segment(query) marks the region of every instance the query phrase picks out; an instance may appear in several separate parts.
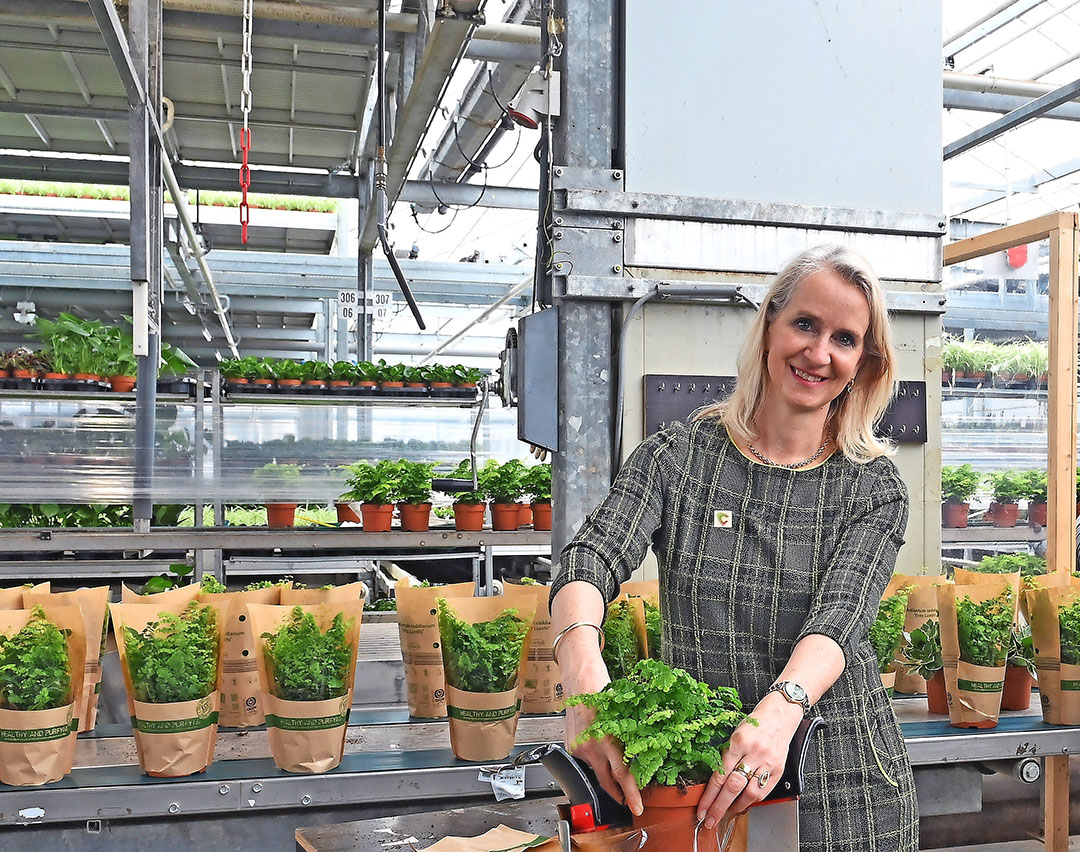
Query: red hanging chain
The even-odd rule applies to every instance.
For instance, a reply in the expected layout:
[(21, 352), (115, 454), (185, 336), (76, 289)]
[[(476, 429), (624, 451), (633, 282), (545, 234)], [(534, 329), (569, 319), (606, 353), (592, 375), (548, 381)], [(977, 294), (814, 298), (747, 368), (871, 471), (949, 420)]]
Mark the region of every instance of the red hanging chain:
[(243, 127), (240, 133), (240, 146), (242, 154), (242, 161), (239, 172), (239, 180), (242, 198), (239, 206), (242, 244), (246, 244), (249, 219), (248, 193), (251, 175), (249, 165), (249, 157), (251, 141), (251, 134), (248, 122), (252, 97), (250, 82), (252, 63), (251, 43), (253, 16), (253, 0), (244, 0), (243, 16), (242, 76), (241, 109), (243, 116)]

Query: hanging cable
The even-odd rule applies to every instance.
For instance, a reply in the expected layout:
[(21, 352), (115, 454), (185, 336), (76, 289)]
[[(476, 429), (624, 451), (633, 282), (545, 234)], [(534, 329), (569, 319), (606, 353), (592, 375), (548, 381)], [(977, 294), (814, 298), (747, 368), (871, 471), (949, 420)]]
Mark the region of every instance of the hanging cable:
[(239, 175), (239, 182), (241, 190), (241, 198), (239, 209), (242, 244), (246, 244), (249, 218), (248, 192), (251, 180), (249, 162), (251, 139), (249, 124), (249, 115), (251, 110), (252, 94), (250, 81), (252, 68), (252, 57), (251, 46), (253, 19), (253, 0), (243, 0), (243, 39), (241, 60), (242, 86), (240, 107), (243, 118), (243, 125), (240, 135), (240, 143), (242, 158)]

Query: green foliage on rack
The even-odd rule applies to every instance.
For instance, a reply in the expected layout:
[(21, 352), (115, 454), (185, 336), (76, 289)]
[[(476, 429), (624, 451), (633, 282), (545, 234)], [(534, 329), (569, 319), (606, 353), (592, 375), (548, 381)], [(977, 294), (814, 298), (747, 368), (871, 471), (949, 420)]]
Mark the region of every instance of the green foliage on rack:
[(328, 381), (330, 378), (331, 368), (330, 364), (320, 361), (305, 361), (301, 363), (302, 371), (301, 378), (305, 381)]
[(714, 772), (721, 769), (722, 754), (735, 728), (744, 721), (757, 724), (752, 718), (745, 716), (736, 690), (732, 688), (714, 688), (695, 679), (684, 670), (671, 667), (658, 660), (641, 660), (625, 677), (614, 679), (596, 694), (570, 696), (566, 705), (590, 707), (596, 716), (573, 745), (610, 736), (623, 744), (624, 759), (640, 788), (652, 783), (668, 786), (702, 783)]
[(149, 595), (186, 585), (191, 582), (194, 568), (186, 563), (176, 563), (170, 565), (167, 572), (149, 578), (140, 593), (142, 595)]
[(291, 359), (282, 359), (276, 361), (273, 366), (274, 378), (280, 380), (303, 380), (305, 371), (303, 364)]
[(1026, 553), (1002, 553), (983, 557), (975, 570), (981, 573), (991, 573), (1002, 574), (1018, 572), (1024, 577), (1031, 577), (1046, 574), (1048, 570), (1047, 559)]
[(321, 631), (313, 615), (296, 605), (276, 632), (261, 634), (274, 695), (285, 700), (313, 701), (340, 697), (346, 693), (352, 652), (347, 639), (354, 620), (345, 621), (343, 613), (338, 612), (325, 632)]
[(526, 469), (524, 463), (518, 459), (511, 459), (501, 464), (494, 459), (489, 459), (478, 472), (478, 481), (480, 489), (489, 499), (496, 503), (513, 503), (523, 494), (523, 481)]
[(1003, 470), (989, 473), (986, 477), (991, 486), (996, 501), (1000, 503), (1014, 503), (1025, 496), (1027, 491), (1027, 483), (1024, 475), (1013, 470)]
[(645, 625), (649, 655), (652, 659), (660, 659), (662, 652), (662, 620), (659, 606), (655, 604), (648, 598), (643, 598)]
[(337, 361), (329, 366), (329, 379), (335, 381), (346, 381), (353, 382), (358, 380), (358, 375), (357, 365), (347, 361)]
[(208, 573), (204, 573), (200, 581), (200, 585), (202, 593), (213, 594), (218, 594), (227, 592), (227, 587), (222, 583), (213, 575)]
[(869, 639), (877, 657), (880, 672), (885, 673), (891, 669), (903, 638), (903, 630), (907, 601), (911, 589), (904, 589), (880, 601), (877, 615), (870, 628)]
[(96, 504), (59, 504), (51, 503), (29, 504), (0, 503), (0, 528), (95, 528), (128, 527), (132, 525), (132, 515), (131, 506)]
[(528, 622), (520, 617), (516, 609), (509, 607), (492, 620), (470, 624), (459, 617), (444, 598), (438, 598), (437, 603), (440, 634), (447, 683), (455, 688), (471, 692), (493, 693), (504, 692), (513, 688), (517, 682), (523, 647), (529, 628)]
[(917, 675), (927, 680), (932, 679), (937, 672), (943, 668), (943, 657), (940, 636), (940, 623), (933, 619), (928, 619), (921, 627), (913, 629), (907, 637), (907, 642), (902, 653), (909, 675)]
[(400, 382), (404, 381), (406, 366), (402, 364), (388, 364), (384, 359), (380, 359), (377, 363), (377, 374), (379, 383)]
[(522, 478), (522, 484), (523, 492), (531, 497), (533, 502), (542, 503), (551, 501), (551, 464), (541, 463), (529, 467)]
[(431, 484), (434, 467), (433, 463), (414, 462), (403, 458), (396, 463), (398, 469), (396, 498), (395, 502), (418, 504), (430, 503), (432, 496), (432, 488)]
[[(444, 492), (451, 495), (454, 502), (469, 505), (479, 504), (485, 502), (485, 495), (483, 489), (479, 484), (479, 471), (477, 471), (478, 487), (476, 491), (452, 492)], [(469, 480), (471, 484), (473, 474), (471, 459), (464, 459), (448, 474), (447, 478)]]
[(1011, 632), (1011, 639), (1006, 661), (1010, 665), (1026, 668), (1032, 676), (1036, 676), (1035, 653), (1032, 632), (1030, 625), (1026, 624), (1021, 627), (1014, 625)]
[(15, 710), (45, 710), (64, 706), (71, 701), (71, 675), (67, 645), (68, 631), (61, 630), (48, 620), (41, 606), (35, 606), (26, 626), (9, 636), (0, 634), (0, 707)]
[(609, 605), (603, 625), (605, 639), (602, 656), (612, 680), (628, 676), (640, 658), (638, 638), (635, 629), (632, 608), (629, 600), (623, 599), (614, 601)]
[(357, 502), (364, 504), (386, 505), (397, 501), (401, 485), (401, 468), (398, 462), (383, 460), (374, 465), (362, 461), (343, 467), (348, 474), (345, 483), (347, 489), (338, 499), (342, 501)]
[(180, 614), (160, 613), (157, 621), (150, 622), (140, 632), (125, 626), (124, 631), (128, 671), (134, 690), (136, 700), (151, 703), (165, 703), (195, 700), (209, 695), (217, 686), (219, 637), (216, 612), (213, 607), (193, 601)]
[(1070, 603), (1059, 606), (1060, 662), (1071, 665), (1080, 665), (1080, 597)]
[(1000, 595), (975, 604), (967, 595), (957, 600), (956, 605), (957, 612), (960, 659), (973, 665), (988, 666), (999, 666), (1004, 664), (1011, 641), (1011, 633), (1014, 622), (1011, 589), (1007, 589)]
[(975, 493), (981, 480), (980, 475), (969, 463), (957, 466), (943, 466), (941, 475), (942, 491), (942, 497), (947, 502), (965, 503)]
[(389, 611), (397, 611), (397, 605), (396, 598), (389, 597), (379, 599), (371, 603), (366, 602), (364, 606), (364, 611), (374, 611), (378, 612)]
[(247, 584), (243, 587), (242, 591), (252, 591), (270, 588), (277, 586), (290, 586), (292, 583), (291, 578), (286, 577), (273, 580), (268, 579), (253, 581)]
[(265, 483), (271, 483), (293, 485), (298, 484), (301, 478), (301, 466), (288, 463), (281, 464), (272, 462), (255, 469), (253, 473), (255, 479)]
[(1022, 475), (1024, 483), (1024, 496), (1031, 502), (1047, 502), (1048, 482), (1047, 471), (1039, 469), (1031, 469), (1024, 471)]

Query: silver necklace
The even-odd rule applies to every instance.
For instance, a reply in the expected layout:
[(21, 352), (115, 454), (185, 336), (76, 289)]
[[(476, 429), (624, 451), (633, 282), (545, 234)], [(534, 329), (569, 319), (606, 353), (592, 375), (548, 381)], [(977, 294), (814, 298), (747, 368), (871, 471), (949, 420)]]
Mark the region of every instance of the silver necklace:
[(790, 464), (785, 464), (774, 462), (767, 457), (755, 447), (752, 443), (748, 443), (748, 448), (757, 459), (766, 464), (778, 467), (792, 470), (804, 467), (816, 461), (824, 452), (829, 442), (828, 437), (813, 455), (803, 461)]

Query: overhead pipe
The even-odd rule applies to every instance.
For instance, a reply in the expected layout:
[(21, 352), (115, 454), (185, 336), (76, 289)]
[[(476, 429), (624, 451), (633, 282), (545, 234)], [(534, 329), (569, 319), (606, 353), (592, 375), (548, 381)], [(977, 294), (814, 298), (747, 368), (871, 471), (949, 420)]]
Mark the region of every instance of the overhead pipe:
[(472, 328), (483, 322), (502, 306), (515, 297), (527, 286), (531, 284), (534, 274), (530, 273), (517, 284), (512, 286), (506, 293), (494, 302), (478, 316), (466, 324), (463, 328), (431, 350), (419, 363), (421, 365), (426, 363), (460, 339)]
[(1014, 4), (1017, 0), (1005, 0), (973, 22), (963, 27), (959, 30), (945, 37), (943, 44), (943, 48), (948, 53), (947, 49), (952, 44), (965, 36), (994, 17), (1007, 9)]
[(162, 170), (180, 222), (192, 247), (194, 256), (209, 290), (214, 312), (218, 317), (228, 346), (234, 358), (240, 358), (238, 347), (228, 320), (226, 311), (215, 285), (203, 252), (199, 251), (199, 241), (187, 205), (186, 198), (177, 180), (169, 157), (162, 156)]
[[(1010, 42), (1014, 42), (1076, 5), (1080, 0), (1070, 0), (1066, 5), (1055, 9), (1051, 9), (1049, 13), (1041, 18), (1026, 25), (1024, 29), (1010, 37)], [(988, 58), (1000, 49), (1000, 45), (980, 54), (976, 59), (965, 59), (963, 71), (970, 71), (977, 68), (980, 63)], [(1032, 75), (1032, 79), (1038, 79), (1041, 75)]]
[[(945, 45), (945, 56), (956, 55), (971, 47), (1037, 7), (1044, 4), (1047, 0), (1013, 0), (1012, 4), (1006, 2), (1005, 7), (1012, 7), (1011, 13), (994, 22), (988, 27), (968, 39), (967, 36), (971, 30), (959, 39), (953, 39)], [(961, 41), (958, 46), (949, 49), (956, 41)], [(985, 23), (989, 19), (984, 19), (979, 26)]]
[(1060, 88), (1055, 84), (982, 75), (966, 74), (957, 72), (945, 71), (943, 75), (943, 85), (945, 89), (991, 93), (996, 93), (1034, 98), (1038, 97)]

